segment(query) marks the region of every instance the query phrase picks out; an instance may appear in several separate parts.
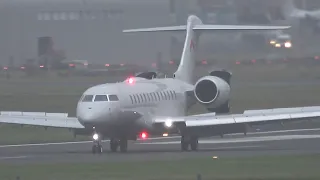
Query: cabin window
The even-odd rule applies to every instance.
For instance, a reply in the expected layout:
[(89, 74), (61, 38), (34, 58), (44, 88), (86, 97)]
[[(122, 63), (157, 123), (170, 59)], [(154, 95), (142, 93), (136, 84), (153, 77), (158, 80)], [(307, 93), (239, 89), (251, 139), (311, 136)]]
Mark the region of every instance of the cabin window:
[(83, 99), (82, 98), (82, 102), (92, 102), (94, 96), (92, 95), (85, 95)]
[(118, 96), (116, 95), (108, 95), (109, 97), (109, 101), (119, 101)]
[(167, 99), (168, 100), (170, 100), (171, 99), (169, 91), (164, 92), (166, 93)]
[(157, 94), (156, 92), (159, 102), (161, 99), (158, 91)]
[(143, 96), (144, 95), (140, 94), (141, 102), (142, 104), (144, 101)]
[(129, 96), (132, 103), (132, 105), (134, 101), (133, 100), (132, 96), (130, 94)]
[(94, 102), (103, 101), (108, 101), (108, 99), (107, 95), (95, 95), (95, 97)]
[(171, 98), (174, 99), (174, 95), (173, 91), (170, 91)]
[(162, 100), (165, 100), (165, 97), (163, 92), (160, 92)]
[(137, 105), (137, 102), (138, 104), (136, 96), (134, 95), (133, 94), (134, 101)]
[(177, 96), (175, 91), (173, 91), (174, 95), (174, 98), (177, 99)]
[(151, 94), (149, 93), (147, 94), (148, 102), (151, 102), (151, 96), (150, 98)]
[(145, 94), (143, 94), (145, 102), (147, 102), (147, 98)]

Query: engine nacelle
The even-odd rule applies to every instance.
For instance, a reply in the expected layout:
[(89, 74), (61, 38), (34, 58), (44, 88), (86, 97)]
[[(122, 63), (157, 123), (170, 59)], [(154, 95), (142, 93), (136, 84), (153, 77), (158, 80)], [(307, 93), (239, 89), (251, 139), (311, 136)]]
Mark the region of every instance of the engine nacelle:
[(201, 78), (196, 82), (194, 92), (196, 98), (200, 103), (204, 105), (208, 108), (216, 108), (221, 106), (225, 104), (229, 101), (230, 95), (230, 86), (228, 82), (221, 78), (216, 76), (206, 76)]
[(142, 72), (138, 73), (134, 76), (139, 77), (151, 80), (152, 79), (157, 77), (157, 73), (155, 72)]

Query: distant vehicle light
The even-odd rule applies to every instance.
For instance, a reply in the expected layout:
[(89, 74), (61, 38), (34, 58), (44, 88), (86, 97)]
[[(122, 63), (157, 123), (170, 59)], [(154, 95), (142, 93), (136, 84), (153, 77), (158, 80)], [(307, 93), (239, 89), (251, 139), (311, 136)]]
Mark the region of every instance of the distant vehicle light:
[(105, 64), (106, 67), (109, 67), (111, 65), (109, 64)]
[(282, 46), (280, 45), (282, 44), (279, 43), (275, 44), (275, 47), (279, 47), (278, 48)]
[(84, 63), (84, 66), (88, 66), (88, 63)]
[(73, 64), (69, 64), (69, 67), (74, 67), (76, 65)]
[(208, 61), (204, 60), (203, 59), (202, 64), (206, 65), (208, 63), (206, 62)]
[(284, 44), (286, 48), (291, 48), (292, 46), (291, 42), (287, 42)]
[(240, 61), (236, 61), (237, 66), (238, 65), (242, 63)]
[(3, 67), (4, 70), (8, 70), (8, 67)]
[(41, 65), (38, 67), (43, 68), (44, 68), (44, 65)]
[(174, 62), (173, 61), (169, 61), (169, 64), (174, 64)]
[(168, 135), (168, 133), (163, 133), (163, 137), (167, 137)]
[(314, 59), (317, 60), (319, 59), (319, 56), (315, 56)]
[(269, 43), (273, 45), (274, 44), (277, 42), (275, 40), (271, 40)]
[(120, 66), (124, 66), (124, 64), (120, 64)]
[(22, 66), (21, 68), (20, 66), (20, 69), (24, 69), (26, 68)]

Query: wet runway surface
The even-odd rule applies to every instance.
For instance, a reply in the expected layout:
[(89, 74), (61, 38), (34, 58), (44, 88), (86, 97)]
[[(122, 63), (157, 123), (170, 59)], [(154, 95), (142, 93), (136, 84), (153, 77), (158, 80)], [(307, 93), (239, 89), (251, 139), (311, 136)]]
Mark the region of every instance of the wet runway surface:
[(224, 157), (234, 157), (253, 156), (268, 155), (291, 154), (295, 154), (316, 153), (320, 152), (320, 129), (315, 129), (311, 130), (306, 129), (302, 130), (293, 130), (277, 132), (261, 132), (245, 135), (241, 134), (227, 135), (223, 138), (218, 137), (202, 139), (199, 142), (199, 150), (196, 152), (180, 152), (180, 137), (172, 137), (168, 138), (143, 140), (128, 143), (128, 153), (113, 153), (109, 152), (109, 146), (108, 141), (103, 143), (104, 151), (101, 155), (95, 155), (91, 154), (91, 142), (77, 142), (29, 145), (4, 145), (0, 146), (0, 163), (26, 164), (31, 163), (53, 163), (86, 162), (99, 162), (132, 161), (161, 160), (175, 160), (187, 158), (207, 157), (210, 158), (213, 156)]

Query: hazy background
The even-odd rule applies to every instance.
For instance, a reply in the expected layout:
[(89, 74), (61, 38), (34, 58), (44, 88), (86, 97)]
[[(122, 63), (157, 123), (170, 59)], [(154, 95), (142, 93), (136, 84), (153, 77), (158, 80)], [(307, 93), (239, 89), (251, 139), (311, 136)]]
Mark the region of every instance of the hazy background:
[[(52, 37), (54, 50), (65, 55), (66, 59), (71, 60), (78, 59), (87, 60), (91, 63), (124, 63), (148, 65), (155, 61), (158, 52), (162, 52), (162, 60), (167, 61), (174, 58), (179, 58), (182, 48), (183, 34), (169, 34), (163, 33), (143, 34), (123, 34), (122, 29), (184, 24), (189, 13), (197, 14), (205, 23), (234, 24), (291, 24), (287, 21), (279, 19), (276, 13), (269, 13), (273, 9), (281, 8), (284, 1), (280, 0), (172, 0), (0, 0), (0, 65), (6, 65), (10, 60), (17, 64), (23, 63), (28, 59), (35, 59), (39, 57), (37, 37), (48, 36)], [(318, 35), (311, 32), (299, 33), (296, 26), (290, 31), (295, 39), (293, 49), (284, 51), (270, 49), (269, 44), (256, 37), (247, 37), (236, 33), (227, 35), (217, 34), (203, 35), (201, 37), (199, 58), (228, 60), (263, 57), (271, 53), (284, 53), (289, 56), (312, 56), (317, 54), (319, 48)], [(320, 8), (320, 1), (314, 0), (304, 1), (300, 0), (296, 2), (297, 7), (307, 9), (315, 9)]]

